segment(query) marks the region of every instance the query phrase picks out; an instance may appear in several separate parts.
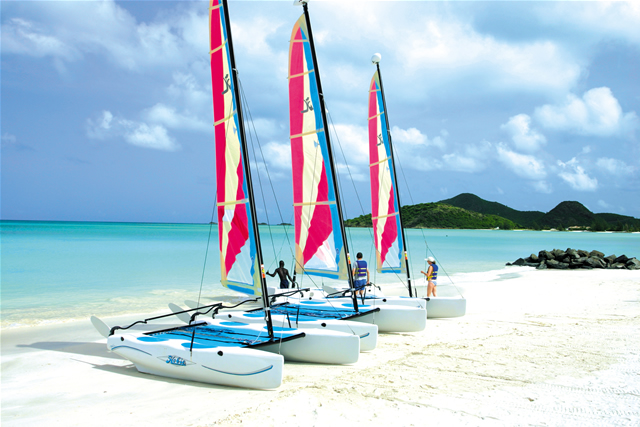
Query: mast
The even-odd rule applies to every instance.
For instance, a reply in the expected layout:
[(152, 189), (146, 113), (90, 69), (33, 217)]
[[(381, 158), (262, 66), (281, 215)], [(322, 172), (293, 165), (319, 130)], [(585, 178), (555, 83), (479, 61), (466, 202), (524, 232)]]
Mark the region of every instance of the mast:
[(390, 149), (390, 155), (393, 168), (393, 173), (392, 175), (394, 183), (395, 193), (398, 203), (398, 214), (403, 242), (404, 242), (404, 259), (408, 284), (409, 296), (413, 297), (410, 272), (407, 251), (407, 242), (402, 221), (401, 206), (396, 170), (392, 140), (389, 124), (387, 108), (381, 73), (379, 64), (381, 57), (380, 59), (379, 53), (372, 58), (372, 62), (375, 63), (380, 81), (380, 89), (382, 97), (384, 114)]
[(259, 271), (262, 291), (262, 297), (264, 308), (267, 327), (270, 338), (274, 337), (273, 327), (265, 275), (261, 247), (260, 236), (258, 226), (254, 195), (252, 184), (250, 165), (248, 157), (248, 149), (246, 140), (244, 123), (242, 111), (242, 104), (239, 92), (237, 76), (238, 72), (236, 68), (231, 29), (229, 17), (227, 0), (222, 0), (225, 20), (227, 24), (227, 35), (228, 39), (229, 55), (231, 66), (234, 95), (237, 102), (236, 106), (239, 125), (240, 141), (243, 153), (243, 163), (246, 177), (249, 206), (251, 214), (253, 227), (255, 231), (256, 257), (261, 270)]
[(318, 63), (315, 50), (315, 46), (313, 37), (311, 24), (308, 11), (308, 0), (301, 0), (296, 4), (302, 4), (308, 31), (309, 43), (315, 69), (315, 77), (319, 95), (319, 99), (323, 124), (325, 128), (325, 135), (327, 142), (327, 149), (331, 170), (331, 174), (335, 185), (336, 201), (336, 206), (340, 225), (340, 229), (347, 259), (347, 267), (349, 286), (352, 290), (352, 298), (355, 311), (358, 312), (358, 304), (353, 275), (351, 269), (351, 263), (345, 229), (338, 183), (330, 138), (329, 132), (327, 128), (328, 123), (326, 116), (326, 111), (323, 92), (320, 79)]

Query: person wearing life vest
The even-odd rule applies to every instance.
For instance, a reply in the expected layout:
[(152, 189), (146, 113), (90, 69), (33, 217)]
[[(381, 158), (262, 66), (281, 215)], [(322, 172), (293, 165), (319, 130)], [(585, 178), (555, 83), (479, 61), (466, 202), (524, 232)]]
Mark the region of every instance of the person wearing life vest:
[(427, 297), (436, 297), (437, 276), (438, 272), (438, 267), (433, 257), (428, 257), (426, 260), (429, 265), (427, 272), (421, 271), (421, 273), (425, 275), (427, 279), (428, 283), (427, 290)]
[(363, 295), (365, 286), (369, 283), (369, 271), (367, 266), (367, 262), (363, 260), (363, 254), (359, 251), (356, 256), (356, 260), (355, 267), (353, 272), (354, 278), (354, 283), (356, 294)]

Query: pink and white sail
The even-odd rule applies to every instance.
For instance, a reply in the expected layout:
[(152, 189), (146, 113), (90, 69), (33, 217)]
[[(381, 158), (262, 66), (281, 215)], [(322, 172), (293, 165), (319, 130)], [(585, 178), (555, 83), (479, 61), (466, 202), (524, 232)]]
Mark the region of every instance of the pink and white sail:
[(255, 234), (249, 206), (246, 170), (244, 166), (244, 155), (240, 139), (240, 125), (238, 115), (238, 101), (235, 94), (228, 37), (228, 23), (225, 18), (223, 0), (210, 0), (210, 59), (212, 84), (216, 154), (217, 210), (221, 266), (221, 281), (223, 286), (248, 294), (261, 295), (260, 269), (256, 254)]
[(304, 13), (294, 26), (290, 40), (289, 71), (290, 136), (292, 156), (296, 253), (296, 272), (341, 279), (347, 279), (347, 262), (336, 202), (336, 193), (327, 146), (326, 127), (322, 114), (316, 75), (316, 68), (310, 46), (308, 29)]
[(372, 210), (372, 219), (376, 252), (377, 268), (378, 272), (405, 272), (406, 268), (403, 259), (404, 247), (397, 194), (394, 186), (392, 152), (389, 138), (379, 75), (377, 70), (371, 81), (369, 92), (368, 125), (369, 137), (370, 171)]

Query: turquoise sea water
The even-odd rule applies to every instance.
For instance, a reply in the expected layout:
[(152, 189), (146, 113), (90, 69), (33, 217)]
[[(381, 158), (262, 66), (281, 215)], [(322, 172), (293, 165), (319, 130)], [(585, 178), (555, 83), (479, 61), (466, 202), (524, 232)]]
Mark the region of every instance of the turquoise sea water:
[[(84, 318), (93, 314), (104, 316), (129, 313), (149, 313), (164, 309), (168, 302), (180, 303), (185, 299), (197, 299), (202, 281), (203, 301), (232, 293), (219, 285), (220, 277), (217, 226), (194, 224), (158, 224), (1, 221), (0, 226), (1, 264), (1, 300), (2, 328)], [(424, 257), (434, 255), (441, 265), (441, 276), (501, 269), (506, 263), (544, 249), (569, 248), (602, 251), (606, 254), (640, 256), (640, 234), (472, 230), (406, 230), (413, 277), (425, 268)], [(280, 258), (292, 269), (293, 227), (261, 226), (262, 244), (266, 268), (272, 271)], [(359, 250), (372, 265), (374, 257), (371, 229), (348, 229), (352, 257)], [(375, 274), (371, 268), (373, 281), (379, 284), (400, 282), (400, 278), (394, 275)], [(303, 278), (302, 285), (320, 284), (321, 279)]]

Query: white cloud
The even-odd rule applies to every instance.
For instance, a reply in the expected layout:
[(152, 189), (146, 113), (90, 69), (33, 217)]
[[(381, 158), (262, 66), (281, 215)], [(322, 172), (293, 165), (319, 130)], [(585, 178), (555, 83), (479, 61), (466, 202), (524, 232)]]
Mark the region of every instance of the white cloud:
[(108, 136), (112, 126), (113, 118), (113, 114), (109, 111), (103, 111), (101, 116), (94, 120), (89, 118), (87, 121), (87, 134), (90, 138), (95, 139), (104, 139)]
[[(428, 159), (426, 164), (421, 169), (438, 169), (455, 171), (460, 172), (472, 173), (481, 171), (487, 168), (491, 156), (492, 156), (494, 149), (492, 144), (486, 141), (474, 144), (465, 144), (462, 149), (457, 149), (451, 153), (443, 155), (440, 162), (434, 155)], [(421, 166), (419, 163), (417, 166)]]
[(577, 30), (582, 30), (582, 37), (592, 41), (602, 38), (623, 40), (640, 46), (640, 34), (638, 30), (640, 23), (640, 3), (636, 1), (600, 1), (592, 2), (553, 2), (545, 3), (543, 8), (540, 8), (541, 19), (547, 22), (553, 22), (573, 32)]
[[(442, 164), (440, 168), (453, 171), (472, 173), (483, 170), (486, 166), (481, 159), (458, 153), (451, 153), (442, 156)], [(439, 165), (438, 161), (435, 165)]]
[(354, 181), (360, 182), (364, 182), (369, 180), (369, 175), (361, 172), (359, 167), (351, 165), (349, 166), (343, 163), (337, 163), (336, 166), (336, 172), (341, 175), (348, 177)]
[(602, 170), (612, 175), (617, 176), (625, 176), (633, 174), (634, 170), (634, 167), (626, 164), (624, 161), (616, 159), (610, 158), (601, 158), (597, 160), (596, 165)]
[(244, 19), (239, 16), (232, 20), (231, 25), (235, 50), (242, 50), (253, 56), (261, 56), (271, 58), (276, 54), (269, 43), (267, 39), (273, 36), (281, 26), (286, 25), (293, 24), (281, 18), (281, 16), (276, 15), (269, 17), (258, 15), (258, 16), (253, 15), (248, 19)]
[[(177, 130), (186, 130), (213, 134), (210, 95), (199, 86), (195, 77), (189, 73), (175, 72), (173, 76), (173, 81), (165, 91), (168, 96), (168, 102), (159, 102), (140, 113), (142, 121), (135, 121), (119, 117), (115, 118), (111, 112), (106, 110), (96, 119), (87, 119), (87, 136), (96, 139), (103, 139), (115, 137), (121, 137), (131, 144), (144, 147), (170, 151), (176, 150), (180, 147), (168, 133), (168, 129)], [(201, 117), (211, 118), (211, 121), (202, 120)], [(179, 105), (180, 110), (173, 105)]]
[[(210, 72), (208, 68), (200, 70), (195, 70), (199, 76), (198, 78), (193, 72), (174, 72), (172, 76), (172, 82), (165, 91), (168, 96), (171, 105), (178, 105), (185, 110), (206, 112), (206, 118), (212, 121), (212, 110)], [(205, 86), (201, 85), (205, 82)]]
[(263, 152), (265, 157), (265, 161), (272, 167), (273, 167), (290, 171), (292, 166), (291, 151), (291, 147), (289, 143), (284, 143), (270, 142), (263, 146)]
[[(261, 158), (258, 162), (252, 161), (251, 160), (250, 165), (252, 174), (257, 174), (264, 179), (270, 179), (270, 184), (267, 188), (271, 188), (271, 187), (275, 181), (288, 180), (290, 183), (291, 179), (291, 174), (283, 170), (277, 170), (272, 167), (273, 164), (267, 160), (268, 164), (266, 166)], [(266, 191), (266, 187), (264, 190), (267, 194), (271, 194), (271, 189), (267, 190)], [(267, 183), (263, 180), (263, 184)]]
[(118, 66), (126, 69), (140, 71), (148, 67), (184, 65), (197, 57), (197, 52), (208, 52), (207, 38), (200, 35), (207, 33), (208, 18), (204, 9), (180, 7), (179, 12), (170, 13), (149, 23), (139, 22), (127, 11), (111, 0), (104, 1), (70, 2), (59, 1), (43, 2), (38, 4), (38, 13), (32, 20), (14, 18), (2, 26), (3, 54), (10, 53), (41, 57), (49, 56), (58, 61), (66, 62), (78, 60), (87, 55), (102, 55)]
[(17, 140), (16, 136), (6, 132), (2, 134), (1, 139), (2, 146), (15, 144)]
[[(474, 94), (481, 92), (510, 91), (544, 93), (556, 95), (570, 89), (583, 74), (590, 58), (585, 58), (560, 39), (541, 35), (528, 39), (518, 37), (516, 41), (503, 37), (495, 37), (478, 29), (473, 20), (473, 13), (447, 2), (368, 2), (365, 8), (361, 2), (314, 3), (314, 31), (323, 70), (346, 70), (344, 62), (360, 64), (350, 71), (348, 79), (336, 79), (324, 88), (339, 86), (337, 92), (353, 94), (354, 82), (370, 80), (373, 69), (366, 65), (372, 52), (381, 52), (383, 56), (382, 64), (385, 76), (403, 76), (385, 81), (387, 94), (417, 102), (445, 89), (448, 95), (467, 100), (466, 91), (473, 89)], [(324, 71), (322, 79), (332, 79), (331, 74)], [(329, 27), (341, 31), (326, 31)], [(324, 35), (320, 41), (319, 33)]]
[(556, 162), (564, 171), (557, 174), (576, 191), (595, 191), (598, 187), (598, 182), (596, 178), (592, 178), (588, 176), (583, 167), (579, 165), (576, 158), (572, 158), (571, 160), (565, 163), (560, 161)]
[(613, 206), (605, 202), (604, 200), (600, 199), (597, 203), (601, 208), (608, 209), (612, 208)]
[(514, 152), (503, 144), (498, 144), (496, 148), (499, 161), (503, 163), (508, 168), (517, 175), (527, 179), (538, 180), (543, 180), (546, 176), (546, 172), (544, 164), (531, 155), (526, 155)]
[[(487, 85), (527, 90), (544, 88), (555, 90), (569, 87), (581, 74), (580, 66), (558, 44), (547, 40), (541, 40), (516, 44), (498, 40), (490, 36), (478, 33), (472, 27), (454, 19), (443, 20), (430, 19), (424, 21), (422, 25), (400, 26), (397, 33), (393, 40), (407, 40), (397, 46), (399, 56), (406, 59), (406, 67), (413, 72), (429, 69), (437, 73), (440, 81), (472, 74), (491, 76), (486, 78)], [(443, 70), (455, 70), (455, 73), (443, 72)]]
[(165, 126), (171, 129), (178, 129), (193, 130), (205, 132), (213, 132), (213, 125), (210, 123), (202, 121), (199, 117), (188, 112), (177, 112), (175, 108), (166, 105), (162, 103), (159, 103), (142, 113), (146, 120), (158, 124)]
[(546, 138), (535, 130), (531, 128), (531, 118), (525, 114), (520, 114), (509, 118), (511, 119), (505, 124), (501, 125), (501, 129), (505, 130), (511, 137), (515, 147), (523, 151), (532, 152), (538, 150), (542, 145), (546, 144)]
[(166, 151), (174, 151), (179, 147), (168, 134), (166, 129), (164, 127), (157, 125), (152, 125), (150, 126), (145, 123), (138, 123), (132, 130), (124, 134), (124, 139), (131, 144), (142, 147), (156, 149)]
[(288, 133), (288, 128), (286, 129), (280, 124), (276, 120), (258, 117), (259, 118), (253, 118), (252, 123), (249, 127), (251, 132), (253, 132), (253, 128), (254, 126), (256, 131), (259, 139), (271, 139), (284, 134)]
[(579, 98), (572, 94), (568, 95), (563, 105), (545, 105), (535, 110), (536, 119), (546, 128), (568, 131), (582, 135), (608, 136), (619, 135), (637, 128), (639, 124), (638, 117), (634, 111), (623, 114), (621, 106), (608, 87), (593, 88), (586, 92)]
[(143, 123), (115, 117), (110, 111), (103, 111), (101, 115), (96, 119), (87, 119), (87, 134), (88, 138), (103, 140), (115, 138), (121, 138), (130, 144), (142, 147), (166, 151), (176, 151), (181, 147), (169, 136), (166, 128), (160, 125)]
[(80, 55), (78, 51), (72, 46), (55, 36), (46, 34), (46, 29), (36, 23), (19, 18), (13, 18), (2, 24), (2, 46), (3, 54), (11, 53), (37, 57), (53, 56), (69, 61), (77, 59)]
[(410, 146), (421, 146), (425, 147), (434, 146), (442, 150), (445, 148), (446, 144), (445, 139), (448, 135), (447, 131), (443, 129), (440, 135), (430, 139), (419, 130), (415, 128), (402, 129), (397, 126), (393, 126), (391, 132), (394, 144), (396, 148), (401, 144), (406, 144)]
[(549, 194), (553, 192), (553, 190), (551, 184), (546, 181), (542, 180), (544, 181), (536, 181), (531, 183), (531, 184), (535, 191), (541, 193), (545, 194)]
[(363, 126), (350, 125), (346, 124), (337, 124), (333, 126), (335, 133), (332, 131), (330, 135), (333, 149), (334, 156), (337, 162), (343, 160), (343, 153), (347, 157), (346, 161), (349, 165), (360, 164), (369, 164), (369, 156), (368, 129)]

